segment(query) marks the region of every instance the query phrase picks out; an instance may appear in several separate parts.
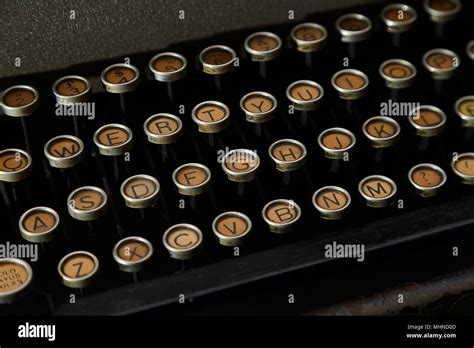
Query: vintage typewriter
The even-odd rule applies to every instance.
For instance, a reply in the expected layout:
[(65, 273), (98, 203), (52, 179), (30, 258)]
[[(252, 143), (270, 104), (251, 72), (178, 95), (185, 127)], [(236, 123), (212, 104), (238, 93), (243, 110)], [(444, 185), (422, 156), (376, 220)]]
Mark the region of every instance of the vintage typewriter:
[[(0, 138), (0, 246), (0, 314), (64, 315), (213, 313), (217, 314), (256, 313), (299, 313), (406, 282), (414, 282), (471, 265), (474, 221), (474, 36), (472, 1), (429, 0), (400, 3), (380, 1), (355, 5), (337, 2), (340, 8), (324, 11), (311, 2), (252, 2), (256, 13), (265, 5), (272, 14), (260, 23), (257, 14), (247, 14), (248, 2), (229, 2), (221, 6), (239, 8), (240, 28), (227, 28), (224, 19), (217, 32), (201, 39), (170, 41), (150, 49), (133, 50), (134, 42), (126, 37), (104, 37), (100, 31), (94, 34), (99, 42), (124, 40), (132, 49), (113, 58), (76, 61), (65, 68), (51, 60), (53, 68), (24, 74), (14, 58), (9, 74), (0, 79), (1, 101)], [(178, 24), (196, 16), (182, 4), (170, 4)], [(160, 29), (167, 35), (185, 23)], [(193, 32), (209, 29), (195, 23)], [(209, 9), (215, 16), (221, 3)], [(140, 8), (143, 17), (154, 11)]]

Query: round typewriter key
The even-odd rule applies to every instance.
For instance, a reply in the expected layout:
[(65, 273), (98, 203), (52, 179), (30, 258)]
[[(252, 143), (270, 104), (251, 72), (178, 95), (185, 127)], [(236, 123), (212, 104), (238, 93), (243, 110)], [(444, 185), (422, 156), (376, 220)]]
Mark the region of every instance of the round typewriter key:
[(313, 204), (320, 214), (321, 218), (325, 219), (332, 220), (340, 219), (347, 210), (348, 207), (350, 206), (351, 200), (350, 194), (344, 189), (336, 186), (328, 186), (318, 189), (313, 195), (312, 200)]
[(317, 51), (321, 49), (325, 46), (327, 39), (327, 30), (322, 26), (318, 24), (314, 23), (303, 23), (294, 27), (291, 32), (291, 39), (296, 43), (296, 47), (298, 51), (305, 52), (313, 52)]
[(74, 75), (63, 77), (55, 81), (52, 87), (53, 92), (56, 98), (56, 101), (60, 104), (68, 104), (79, 103), (87, 101), (91, 94), (91, 88), (88, 80), (80, 76)]
[(252, 181), (255, 177), (260, 164), (260, 160), (259, 157), (255, 151), (244, 149), (237, 149), (227, 152), (223, 158), (221, 164), (224, 171), (226, 173), (229, 180), (237, 182), (247, 182)]
[(257, 123), (262, 123), (266, 122), (270, 120), (274, 117), (274, 112), (277, 106), (277, 101), (275, 97), (268, 93), (258, 91), (249, 93), (242, 97), (240, 101), (240, 107), (244, 112), (246, 116), (246, 120), (250, 122)]
[(182, 134), (182, 122), (179, 117), (171, 114), (163, 113), (150, 116), (145, 122), (144, 125), (144, 130), (146, 134), (149, 141), (153, 143), (160, 144), (170, 144), (178, 141)]
[(71, 216), (78, 220), (85, 221), (91, 221), (99, 218), (107, 210), (107, 196), (105, 191), (97, 187), (91, 186), (86, 186), (74, 190), (68, 197), (68, 211)]
[(199, 131), (203, 133), (216, 133), (221, 131), (229, 125), (230, 121), (230, 112), (228, 107), (224, 104), (220, 102), (214, 101), (205, 101), (195, 106), (192, 110), (191, 114), (193, 120), (197, 126)]
[(211, 173), (209, 169), (205, 166), (201, 164), (197, 163), (189, 163), (183, 165), (179, 167), (173, 172), (172, 177), (175, 184), (178, 190), (178, 192), (184, 195), (190, 195), (192, 196), (201, 194), (208, 190), (211, 178)]
[(274, 161), (278, 170), (283, 172), (292, 171), (297, 169), (303, 166), (305, 162), (307, 153), (306, 148), (301, 142), (291, 139), (283, 139), (275, 142), (269, 147), (269, 154), (270, 158)]
[(455, 103), (455, 111), (462, 121), (462, 125), (465, 127), (474, 127), (474, 95), (469, 95), (471, 96), (466, 96), (458, 99)]
[(443, 169), (433, 164), (424, 163), (415, 166), (409, 170), (408, 176), (410, 183), (415, 187), (418, 194), (424, 197), (428, 197), (433, 196), (439, 193), (440, 188), (445, 184), (446, 180), (446, 175)]
[(387, 177), (379, 175), (373, 175), (365, 178), (361, 180), (358, 186), (359, 191), (362, 196), (366, 201), (368, 206), (373, 207), (384, 207), (390, 205), (394, 200), (397, 189), (397, 187), (394, 181)]
[(371, 20), (364, 15), (353, 13), (340, 16), (336, 22), (336, 28), (341, 35), (341, 42), (353, 43), (358, 42), (365, 40), (369, 36), (372, 25)]
[(281, 39), (277, 35), (270, 32), (256, 32), (247, 37), (244, 44), (245, 49), (250, 55), (253, 61), (269, 61), (274, 59), (280, 55), (282, 50), (282, 44)]
[(58, 271), (65, 285), (72, 288), (83, 288), (89, 285), (92, 279), (99, 269), (99, 262), (96, 256), (89, 252), (85, 251), (76, 251), (68, 254), (61, 259), (58, 265)]
[(5, 115), (10, 116), (16, 117), (27, 116), (31, 115), (39, 106), (39, 95), (38, 91), (34, 88), (29, 86), (23, 85), (17, 85), (7, 89), (3, 92), (1, 102)]
[(278, 233), (285, 233), (290, 231), (294, 223), (300, 218), (301, 214), (301, 210), (298, 204), (292, 200), (282, 199), (278, 199), (270, 202), (265, 205), (262, 211), (262, 215), (264, 220), (269, 226), (271, 232)]
[(353, 133), (343, 128), (331, 128), (322, 132), (318, 137), (318, 142), (319, 146), (323, 149), (327, 158), (338, 159), (342, 159), (344, 156), (344, 154), (350, 152), (356, 142), (356, 139)]
[(466, 47), (466, 53), (468, 57), (472, 60), (474, 60), (474, 40), (473, 40), (469, 42), (468, 43)]
[(378, 148), (388, 147), (394, 144), (399, 140), (400, 132), (400, 127), (398, 123), (394, 120), (388, 117), (382, 116), (377, 116), (369, 119), (364, 123), (362, 129), (364, 134), (370, 141), (372, 146)]
[(172, 82), (181, 79), (185, 76), (187, 67), (187, 61), (185, 57), (179, 54), (172, 52), (166, 52), (155, 55), (149, 62), (149, 68), (153, 74), (155, 79), (162, 82)]
[(417, 135), (425, 137), (429, 137), (437, 135), (443, 130), (446, 122), (446, 116), (444, 112), (438, 108), (433, 106), (427, 105), (422, 105), (414, 110), (414, 112), (410, 115), (408, 119), (410, 124), (415, 127)]
[(99, 149), (100, 154), (108, 156), (118, 156), (123, 154), (131, 149), (133, 144), (132, 141), (133, 136), (131, 130), (127, 127), (123, 125), (119, 124), (108, 124), (98, 129), (94, 134), (93, 138), (95, 143)]
[(23, 238), (28, 241), (38, 243), (50, 241), (52, 240), (55, 232), (59, 224), (60, 219), (58, 213), (53, 209), (46, 207), (36, 207), (28, 210), (20, 217), (19, 224), (20, 233)]
[(405, 60), (399, 59), (391, 59), (384, 62), (380, 65), (379, 72), (382, 77), (385, 81), (387, 87), (396, 89), (409, 87), (413, 84), (417, 71), (414, 65), (409, 62)]
[(49, 140), (44, 147), (44, 153), (52, 167), (59, 168), (69, 168), (74, 166), (82, 160), (84, 156), (84, 145), (81, 139), (70, 135), (60, 135)]
[(199, 57), (203, 72), (213, 75), (219, 74), (223, 74), (232, 71), (234, 68), (234, 62), (236, 58), (236, 54), (234, 50), (229, 47), (221, 45), (215, 45), (206, 48), (200, 52)]
[(114, 93), (123, 93), (130, 92), (134, 90), (138, 87), (140, 80), (140, 74), (138, 69), (132, 65), (123, 63), (119, 63), (110, 66), (103, 70), (101, 74), (101, 80), (105, 87), (107, 92)]
[(396, 3), (384, 7), (381, 13), (381, 20), (385, 23), (387, 31), (391, 33), (399, 33), (407, 31), (412, 27), (415, 22), (417, 18), (417, 14), (415, 10), (411, 7), (404, 4)]
[(31, 284), (33, 277), (33, 270), (27, 262), (17, 258), (0, 258), (0, 304), (12, 303), (27, 291)]
[(252, 227), (251, 221), (245, 214), (233, 211), (229, 211), (221, 214), (214, 219), (212, 224), (212, 228), (214, 233), (217, 237), (221, 245), (230, 246), (236, 246), (241, 245), (250, 231)]
[(142, 237), (132, 236), (133, 237), (128, 237), (121, 240), (114, 246), (113, 253), (114, 260), (118, 263), (120, 270), (127, 272), (134, 272), (141, 271), (145, 263), (150, 259), (153, 254), (153, 246), (149, 241)]
[(457, 159), (452, 160), (451, 166), (455, 174), (461, 178), (463, 183), (468, 184), (474, 184), (474, 152), (467, 153), (458, 154)]
[(423, 6), (425, 10), (430, 16), (431, 21), (438, 23), (444, 23), (454, 19), (461, 8), (461, 4), (459, 0), (424, 0)]
[(457, 54), (449, 50), (445, 49), (434, 49), (425, 53), (422, 60), (424, 67), (430, 72), (433, 79), (441, 80), (450, 78), (459, 65), (460, 60)]
[(160, 185), (157, 179), (149, 175), (139, 174), (129, 178), (122, 183), (120, 190), (127, 206), (133, 208), (144, 208), (152, 206), (158, 201), (160, 189)]
[(15, 182), (20, 181), (24, 179), (30, 175), (32, 167), (32, 159), (30, 155), (25, 151), (18, 149), (7, 149), (0, 152), (0, 181), (11, 182)]
[(203, 237), (201, 230), (196, 226), (189, 224), (178, 224), (173, 226), (172, 226), (166, 230), (163, 236), (163, 243), (172, 258), (184, 260), (189, 259), (193, 256), (199, 246), (201, 245)]
[(301, 80), (292, 83), (288, 87), (286, 91), (286, 96), (292, 103), (295, 109), (303, 111), (307, 111), (316, 109), (322, 101), (324, 96), (324, 90), (321, 85), (315, 82), (308, 80)]
[(369, 80), (367, 76), (362, 72), (358, 70), (352, 69), (345, 69), (339, 71), (333, 75), (331, 81), (332, 85), (339, 93), (339, 97), (342, 99), (346, 99), (351, 100), (360, 98), (366, 94), (369, 84)]

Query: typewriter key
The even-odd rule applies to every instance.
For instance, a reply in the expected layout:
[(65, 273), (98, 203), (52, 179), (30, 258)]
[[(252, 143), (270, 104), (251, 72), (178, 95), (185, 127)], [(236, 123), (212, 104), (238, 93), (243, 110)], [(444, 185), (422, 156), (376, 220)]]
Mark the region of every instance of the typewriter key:
[(0, 275), (1, 279), (0, 294), (0, 304), (12, 303), (23, 295), (24, 295), (30, 286), (33, 278), (33, 270), (27, 262), (17, 258), (0, 258)]
[(473, 40), (469, 42), (468, 43), (466, 47), (466, 53), (468, 57), (472, 60), (474, 60), (474, 40)]
[(143, 270), (144, 264), (150, 259), (153, 254), (153, 246), (149, 241), (142, 237), (132, 236), (133, 237), (128, 237), (121, 240), (114, 246), (113, 253), (113, 258), (119, 264), (119, 269), (125, 272), (130, 272), (134, 273)]
[(349, 100), (358, 99), (365, 95), (367, 91), (369, 83), (369, 80), (366, 74), (358, 70), (352, 69), (345, 69), (339, 71), (333, 75), (331, 81), (332, 85), (339, 93), (339, 98)]
[(242, 244), (245, 239), (252, 228), (252, 224), (251, 221), (245, 214), (233, 211), (229, 211), (221, 214), (216, 217), (213, 221), (212, 226), (213, 231), (219, 240), (219, 244), (226, 246), (237, 246)]
[(107, 92), (114, 93), (123, 93), (130, 92), (134, 90), (138, 87), (140, 80), (140, 74), (138, 69), (132, 65), (123, 63), (119, 63), (110, 66), (103, 70), (101, 74), (101, 80), (105, 87)]
[(296, 43), (296, 47), (298, 51), (303, 52), (313, 52), (318, 51), (324, 47), (326, 43), (327, 39), (327, 30), (322, 26), (318, 24), (314, 23), (303, 23), (294, 27), (291, 32), (291, 39)]
[(184, 260), (192, 258), (195, 253), (202, 242), (203, 236), (201, 230), (196, 226), (189, 224), (179, 224), (172, 226), (166, 230), (163, 236), (163, 243), (172, 258)]
[(99, 128), (94, 134), (93, 138), (94, 142), (99, 149), (100, 154), (108, 156), (118, 156), (123, 154), (131, 149), (133, 144), (132, 140), (133, 138), (132, 131), (127, 127), (123, 125), (119, 124), (109, 124)]
[(446, 116), (444, 112), (438, 108), (433, 106), (427, 105), (423, 105), (416, 108), (413, 112), (408, 118), (409, 122), (416, 130), (416, 134), (423, 137), (429, 137), (437, 135), (443, 130), (446, 122)]
[(89, 285), (99, 268), (99, 262), (96, 256), (89, 252), (85, 251), (76, 251), (68, 254), (61, 259), (58, 265), (58, 271), (65, 285), (71, 288), (83, 288)]
[(84, 145), (81, 139), (70, 135), (60, 135), (49, 140), (44, 147), (44, 153), (49, 162), (50, 166), (57, 168), (70, 168), (81, 162), (84, 156)]
[(91, 221), (97, 219), (104, 214), (108, 205), (106, 192), (98, 187), (90, 186), (86, 186), (74, 190), (68, 197), (68, 212), (75, 219), (83, 221)]
[(446, 180), (446, 174), (443, 169), (433, 164), (424, 163), (415, 166), (411, 168), (408, 174), (408, 178), (412, 185), (416, 188), (416, 192), (420, 195), (424, 197), (428, 197), (433, 196), (439, 193), (441, 187), (445, 184)]
[(197, 163), (189, 163), (183, 165), (179, 167), (174, 171), (172, 175), (173, 181), (177, 188), (180, 194), (193, 196), (201, 194), (205, 192), (208, 188), (210, 184), (211, 177), (211, 173), (209, 169), (205, 166), (201, 164)]
[(458, 155), (451, 163), (451, 167), (455, 174), (461, 178), (463, 183), (468, 184), (474, 184), (474, 152), (469, 152), (467, 153), (463, 153)]
[(461, 4), (459, 0), (424, 0), (423, 6), (425, 10), (430, 16), (431, 21), (438, 23), (444, 23), (453, 20), (461, 9)]
[(223, 74), (232, 71), (234, 68), (234, 62), (236, 58), (236, 54), (234, 50), (229, 47), (221, 45), (215, 45), (206, 48), (200, 52), (199, 56), (199, 60), (202, 67), (202, 71), (208, 74), (215, 75)]
[(417, 14), (415, 10), (411, 7), (407, 5), (403, 4), (396, 3), (384, 7), (381, 13), (381, 18), (386, 26), (386, 30), (390, 33), (399, 33), (407, 31), (412, 28), (417, 18)]
[(244, 46), (247, 52), (251, 57), (253, 61), (257, 61), (262, 62), (269, 61), (274, 59), (280, 55), (282, 50), (282, 44), (281, 39), (277, 35), (270, 32), (257, 32), (248, 36), (245, 41)]
[(345, 154), (349, 153), (355, 144), (356, 143), (356, 139), (353, 133), (343, 128), (339, 128), (331, 128), (324, 131), (318, 136), (318, 143), (320, 147), (324, 150), (325, 157), (333, 159), (342, 159)]
[(259, 167), (260, 163), (259, 157), (255, 151), (244, 149), (236, 149), (230, 151), (226, 153), (222, 160), (221, 165), (229, 180), (237, 182), (247, 182), (252, 181), (255, 177)]
[(120, 190), (127, 206), (133, 208), (146, 208), (154, 205), (158, 201), (160, 189), (160, 185), (157, 179), (149, 175), (139, 174), (126, 179), (121, 185)]
[(49, 207), (38, 207), (32, 208), (27, 211), (20, 217), (19, 224), (20, 234), (25, 240), (36, 243), (40, 243), (50, 241), (53, 239), (54, 234), (59, 224), (60, 219), (58, 213)]
[(277, 106), (277, 101), (275, 97), (269, 93), (263, 92), (258, 91), (249, 93), (242, 97), (240, 101), (240, 107), (244, 112), (246, 116), (246, 120), (253, 123), (262, 123), (266, 122), (270, 120), (274, 117), (274, 112)]
[(332, 220), (340, 219), (347, 210), (348, 207), (350, 206), (351, 200), (350, 194), (344, 189), (336, 186), (328, 186), (318, 189), (313, 195), (312, 200), (313, 204), (320, 214), (321, 218), (325, 219)]
[(30, 155), (25, 151), (18, 149), (7, 149), (0, 152), (0, 181), (11, 182), (15, 182), (20, 181), (24, 179), (30, 175), (32, 167), (32, 159)]
[(302, 80), (291, 83), (286, 90), (286, 94), (287, 98), (291, 101), (294, 108), (298, 110), (305, 111), (313, 110), (319, 107), (323, 99), (324, 95), (324, 90), (321, 85), (315, 82), (308, 80)]
[(358, 186), (358, 189), (363, 198), (366, 200), (368, 206), (373, 207), (384, 207), (389, 205), (393, 203), (397, 189), (397, 187), (394, 181), (387, 177), (379, 175), (373, 175), (365, 178), (361, 180)]
[(220, 102), (214, 101), (205, 101), (195, 106), (192, 110), (191, 115), (193, 120), (198, 128), (199, 131), (203, 133), (217, 133), (225, 129), (229, 125), (230, 121), (230, 112), (228, 107), (224, 104)]
[(154, 76), (155, 80), (163, 82), (172, 82), (181, 79), (185, 76), (187, 68), (187, 61), (185, 57), (179, 54), (172, 52), (163, 52), (165, 53), (160, 53), (151, 58), (148, 65), (150, 69)]
[(409, 87), (413, 84), (417, 71), (414, 65), (409, 62), (405, 60), (399, 59), (391, 59), (382, 63), (379, 68), (379, 73), (385, 81), (387, 87), (396, 89)]
[(1, 102), (5, 115), (15, 117), (27, 116), (31, 115), (35, 111), (36, 111), (39, 105), (39, 95), (38, 91), (34, 88), (29, 86), (23, 85), (17, 85), (7, 89), (3, 92)]
[(262, 215), (264, 220), (269, 226), (271, 232), (278, 233), (285, 233), (291, 231), (292, 225), (297, 222), (301, 215), (301, 210), (298, 204), (292, 200), (282, 199), (278, 199), (270, 202), (265, 205), (262, 211)]
[(178, 141), (182, 134), (182, 123), (179, 117), (171, 114), (161, 113), (150, 116), (145, 122), (144, 125), (144, 130), (146, 134), (149, 141), (153, 143), (160, 144), (170, 144)]
[(455, 103), (455, 110), (456, 114), (460, 117), (462, 121), (462, 125), (465, 127), (474, 127), (474, 94), (469, 96), (461, 97)]
[(87, 101), (91, 94), (91, 88), (89, 83), (87, 79), (83, 77), (74, 75), (63, 77), (55, 81), (52, 87), (52, 90), (56, 98), (57, 103), (62, 104), (69, 104), (85, 102)]
[(336, 23), (336, 27), (337, 31), (341, 34), (341, 41), (348, 43), (354, 43), (359, 42), (365, 40), (369, 36), (372, 25), (370, 19), (363, 15), (354, 13), (350, 13), (342, 16), (337, 19)]
[(460, 64), (460, 60), (457, 54), (449, 50), (445, 49), (434, 49), (427, 52), (423, 55), (422, 62), (424, 67), (430, 72), (433, 79), (440, 80), (449, 79), (454, 73)]
[(399, 140), (400, 132), (400, 127), (398, 122), (388, 117), (382, 116), (377, 116), (369, 119), (363, 124), (362, 129), (364, 134), (370, 141), (372, 146), (376, 148), (381, 148), (388, 147), (393, 145)]
[(306, 148), (301, 142), (291, 139), (283, 139), (275, 142), (269, 147), (269, 154), (270, 158), (274, 161), (278, 170), (284, 172), (292, 171), (298, 169), (304, 165), (305, 163), (307, 153)]

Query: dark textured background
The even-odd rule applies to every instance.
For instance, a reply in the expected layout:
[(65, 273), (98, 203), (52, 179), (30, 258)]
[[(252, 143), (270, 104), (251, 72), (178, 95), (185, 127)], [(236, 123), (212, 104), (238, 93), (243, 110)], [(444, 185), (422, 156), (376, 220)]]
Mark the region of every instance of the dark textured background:
[[(216, 33), (248, 27), (261, 27), (269, 24), (287, 21), (289, 9), (295, 10), (295, 21), (301, 21), (307, 14), (373, 1), (361, 0), (183, 0), (103, 0), (98, 1), (86, 0), (45, 0), (41, 1), (23, 0), (0, 0), (0, 78), (37, 72), (56, 70), (72, 65), (117, 57), (121, 58), (129, 54), (163, 49), (170, 43), (193, 39), (204, 38)], [(185, 10), (186, 20), (178, 19), (179, 10)], [(21, 67), (15, 67), (15, 57), (21, 57)], [(70, 10), (76, 10), (76, 19), (70, 20)]]

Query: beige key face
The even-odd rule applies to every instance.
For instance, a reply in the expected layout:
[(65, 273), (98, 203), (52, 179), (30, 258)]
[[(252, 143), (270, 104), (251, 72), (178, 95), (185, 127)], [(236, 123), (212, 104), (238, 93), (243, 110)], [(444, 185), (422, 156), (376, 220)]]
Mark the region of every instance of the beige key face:
[(83, 211), (88, 211), (96, 209), (102, 205), (105, 199), (105, 197), (99, 192), (94, 190), (84, 189), (76, 192), (72, 198), (71, 196), (75, 209)]
[(464, 156), (455, 161), (454, 166), (457, 171), (462, 174), (468, 176), (474, 177), (474, 156)]
[(246, 98), (243, 103), (243, 106), (245, 110), (251, 113), (265, 113), (273, 109), (275, 105), (272, 99), (260, 94), (252, 94), (252, 95)]
[(352, 139), (348, 134), (338, 131), (330, 131), (332, 132), (327, 132), (322, 138), (322, 142), (325, 147), (336, 150), (343, 150), (348, 148), (353, 144), (353, 140)]
[(221, 65), (226, 64), (232, 61), (234, 57), (233, 56), (229, 51), (219, 48), (214, 48), (204, 52), (202, 56), (202, 60), (207, 64), (214, 65)]
[(295, 30), (294, 34), (295, 38), (302, 41), (306, 41), (310, 42), (315, 41), (320, 39), (324, 36), (324, 32), (318, 28), (317, 28), (313, 26), (302, 26)]
[(75, 155), (79, 152), (81, 148), (80, 144), (76, 141), (70, 138), (59, 138), (54, 141), (50, 143), (47, 150), (50, 155), (55, 157), (62, 158), (67, 158), (71, 157)]
[(409, 117), (414, 121), (414, 123), (421, 127), (433, 127), (438, 125), (442, 123), (444, 121), (443, 120), (442, 116), (438, 113), (432, 110), (427, 109), (423, 109), (419, 110), (418, 115), (413, 115)]
[(95, 271), (96, 267), (95, 261), (88, 255), (84, 254), (74, 254), (65, 260), (62, 266), (62, 270), (63, 274), (72, 279), (77, 279), (91, 275)]
[(3, 95), (3, 102), (6, 106), (13, 107), (20, 107), (28, 105), (32, 103), (36, 98), (35, 94), (31, 90), (24, 88), (15, 88)]
[(142, 241), (129, 239), (125, 241), (126, 242), (121, 243), (117, 249), (117, 253), (120, 259), (131, 262), (138, 262), (148, 257), (150, 253), (150, 249), (147, 244), (143, 243)]
[(357, 90), (366, 86), (367, 85), (367, 81), (362, 77), (358, 75), (351, 73), (342, 73), (337, 76), (335, 80), (335, 84), (340, 88), (347, 90)]
[(183, 68), (184, 64), (183, 60), (175, 56), (169, 55), (163, 55), (154, 60), (153, 64), (153, 68), (158, 71), (164, 73), (177, 71)]
[(411, 20), (414, 16), (414, 15), (412, 11), (405, 11), (402, 9), (393, 8), (388, 10), (384, 13), (384, 17), (389, 20), (396, 22), (403, 22)]
[(410, 67), (406, 65), (398, 63), (388, 63), (383, 69), (383, 73), (387, 76), (397, 79), (403, 79), (408, 78), (414, 75), (414, 70)]
[(184, 186), (192, 187), (200, 185), (206, 181), (209, 178), (207, 172), (202, 168), (195, 166), (189, 165), (191, 166), (186, 166), (181, 169), (176, 173), (175, 178), (178, 183)]
[(157, 116), (147, 123), (147, 129), (152, 133), (158, 135), (170, 135), (176, 133), (180, 127), (178, 123), (175, 119), (169, 117), (161, 116)]
[(428, 6), (433, 9), (439, 11), (450, 11), (457, 7), (457, 6), (454, 1), (448, 0), (431, 0), (430, 2), (429, 0)]
[(64, 96), (73, 96), (78, 95), (84, 93), (87, 89), (87, 84), (82, 80), (75, 78), (68, 78), (62, 80), (57, 84), (56, 88), (56, 92), (61, 95)]
[(292, 222), (296, 220), (298, 216), (298, 212), (294, 205), (291, 204), (279, 203), (280, 202), (271, 204), (265, 211), (265, 216), (271, 221), (276, 224), (287, 224)]
[(279, 42), (274, 38), (266, 35), (255, 35), (249, 40), (248, 44), (250, 48), (256, 51), (263, 52), (267, 52), (272, 50), (278, 47), (279, 46)]
[(52, 230), (56, 226), (57, 222), (56, 217), (51, 213), (47, 211), (43, 210), (37, 210), (32, 212), (25, 217), (23, 221), (23, 228), (27, 231), (31, 233), (44, 233)]
[(19, 264), (11, 262), (2, 262), (0, 265), (0, 294), (10, 292), (20, 288), (22, 285), (28, 281), (29, 277), (28, 271), (24, 267)]
[(351, 17), (353, 18), (347, 18), (343, 20), (339, 23), (340, 28), (344, 30), (351, 31), (360, 31), (365, 29), (369, 27), (369, 25), (367, 21), (357, 18)]
[(285, 142), (281, 142), (273, 147), (272, 152), (273, 157), (280, 161), (286, 162), (295, 161), (303, 157), (304, 155), (304, 150), (299, 146), (293, 143)]
[(441, 173), (433, 168), (420, 166), (420, 167), (415, 169), (411, 176), (412, 180), (418, 185), (424, 187), (429, 188), (438, 186), (443, 180), (443, 177)]
[(97, 138), (100, 144), (104, 146), (108, 146), (113, 147), (124, 144), (130, 139), (130, 135), (125, 129), (117, 127), (111, 126), (110, 127), (106, 127), (98, 133)]
[(123, 84), (131, 81), (135, 79), (136, 77), (136, 72), (132, 69), (128, 67), (120, 66), (116, 66), (118, 67), (113, 67), (107, 70), (106, 74), (105, 75), (105, 79), (108, 83), (115, 84)]
[(366, 130), (368, 134), (375, 138), (383, 139), (392, 137), (397, 131), (397, 129), (393, 123), (383, 120), (379, 119), (375, 119), (367, 124), (366, 126)]
[(168, 245), (175, 249), (182, 250), (186, 250), (191, 249), (200, 243), (201, 238), (199, 234), (194, 230), (189, 228), (183, 227), (177, 227), (177, 228), (169, 232), (166, 238), (166, 241)]
[(224, 236), (231, 237), (238, 237), (243, 235), (247, 233), (250, 227), (246, 220), (243, 217), (230, 213), (225, 215), (218, 219), (215, 225), (215, 228), (218, 233)]
[(458, 106), (458, 110), (464, 115), (471, 116), (469, 117), (474, 117), (474, 99), (469, 99), (462, 101)]
[(394, 189), (391, 183), (387, 181), (380, 178), (371, 178), (367, 180), (362, 184), (362, 190), (365, 195), (372, 198), (381, 199), (388, 197), (393, 193)]
[(26, 168), (29, 164), (28, 158), (23, 154), (19, 152), (11, 151), (4, 151), (0, 153), (0, 171), (7, 172), (18, 172)]
[(295, 85), (290, 89), (290, 93), (291, 97), (297, 100), (302, 101), (307, 101), (316, 100), (321, 94), (321, 93), (320, 89), (313, 85), (312, 85), (305, 83), (299, 83)]
[(343, 209), (347, 207), (349, 203), (349, 199), (345, 193), (336, 189), (332, 188), (327, 188), (318, 193), (318, 194), (315, 198), (315, 204), (321, 208), (327, 210), (331, 211), (335, 211)]
[(143, 177), (138, 177), (140, 178), (135, 178), (128, 181), (127, 182), (124, 188), (124, 191), (127, 196), (134, 199), (141, 199), (149, 197), (155, 194), (158, 189), (157, 185), (153, 181)]
[(214, 104), (208, 103), (210, 104), (205, 104), (199, 107), (196, 111), (196, 116), (200, 121), (210, 123), (216, 122), (221, 120), (228, 116), (226, 111), (222, 106), (215, 104)]
[(225, 158), (225, 167), (234, 172), (243, 173), (251, 171), (257, 167), (259, 163), (256, 157), (246, 152), (237, 151), (233, 153)]
[(436, 52), (431, 54), (426, 57), (426, 63), (430, 66), (434, 68), (441, 69), (449, 69), (455, 67), (454, 63), (455, 59), (453, 56), (439, 52)]

